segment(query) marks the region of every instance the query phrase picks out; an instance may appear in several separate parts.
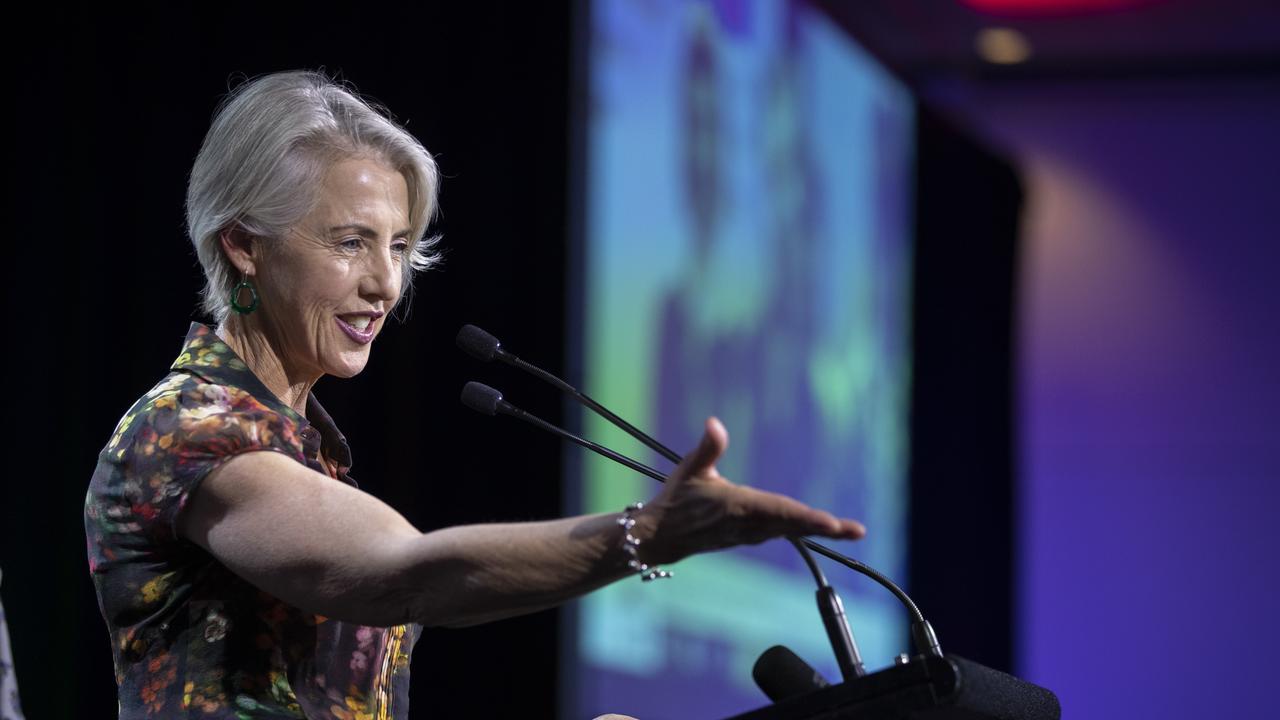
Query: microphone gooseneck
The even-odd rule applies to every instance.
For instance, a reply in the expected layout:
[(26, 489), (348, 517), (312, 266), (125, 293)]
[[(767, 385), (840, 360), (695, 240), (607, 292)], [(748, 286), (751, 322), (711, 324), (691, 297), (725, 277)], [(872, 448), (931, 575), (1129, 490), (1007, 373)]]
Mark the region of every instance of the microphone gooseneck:
[[(801, 555), (818, 585), (818, 606), (845, 680), (864, 674), (863, 664), (855, 642), (845, 621), (842, 605), (809, 552), (811, 550), (866, 576), (889, 590), (906, 609), (911, 618), (911, 637), (918, 653), (939, 657), (943, 655), (935, 633), (915, 603), (898, 585), (874, 568), (807, 538), (787, 538)], [(496, 359), (525, 371), (553, 385), (670, 461), (679, 464), (681, 456), (651, 436), (635, 427), (562, 379), (519, 358), (501, 347), (501, 342), (493, 335), (469, 323), (461, 328), (456, 339), (458, 346), (473, 357), (486, 362)], [(497, 395), (498, 401), (514, 412), (498, 409), (560, 436), (661, 482), (665, 482), (665, 476), (658, 471), (610, 449), (587, 440), (503, 402), (501, 392), (475, 382), (467, 385), (478, 385)], [(468, 405), (490, 416), (496, 413)], [(466, 405), (467, 392), (464, 387), (463, 400)]]
[(848, 680), (865, 674), (865, 668), (855, 639), (847, 621), (842, 603), (834, 588), (829, 583), (809, 550), (800, 539), (788, 536), (787, 541), (792, 544), (805, 562), (813, 576), (818, 587), (815, 594), (816, 603), (843, 679)]

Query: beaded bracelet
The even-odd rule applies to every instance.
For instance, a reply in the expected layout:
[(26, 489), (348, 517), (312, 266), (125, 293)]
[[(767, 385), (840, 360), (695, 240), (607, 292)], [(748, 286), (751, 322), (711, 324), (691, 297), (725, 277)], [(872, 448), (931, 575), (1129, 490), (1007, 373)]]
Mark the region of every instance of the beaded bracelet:
[(672, 577), (672, 573), (656, 566), (652, 567), (638, 560), (638, 548), (641, 541), (630, 532), (636, 523), (635, 514), (642, 510), (644, 506), (640, 501), (626, 507), (622, 515), (616, 522), (624, 529), (622, 548), (628, 557), (628, 567), (640, 574), (644, 582)]

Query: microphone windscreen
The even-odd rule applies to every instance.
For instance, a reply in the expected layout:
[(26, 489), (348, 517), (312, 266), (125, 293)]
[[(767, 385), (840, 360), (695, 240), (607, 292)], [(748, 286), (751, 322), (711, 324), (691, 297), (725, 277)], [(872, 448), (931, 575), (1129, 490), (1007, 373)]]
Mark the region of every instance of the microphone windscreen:
[(949, 683), (955, 690), (946, 701), (957, 710), (955, 717), (1001, 718), (1016, 718), (1020, 720), (1061, 720), (1061, 707), (1057, 696), (1047, 689), (958, 656), (950, 655), (946, 659), (955, 669), (955, 679)]
[(751, 673), (757, 685), (771, 701), (778, 702), (823, 688), (830, 685), (826, 679), (791, 650), (781, 645), (776, 645), (765, 651), (756, 662)]
[(479, 327), (468, 324), (462, 327), (456, 336), (456, 343), (458, 347), (473, 357), (487, 362), (493, 360), (500, 346), (500, 341), (495, 337)]
[(461, 402), (469, 408), (487, 415), (496, 415), (499, 404), (503, 399), (502, 393), (491, 387), (477, 382), (472, 381), (465, 384), (461, 394)]

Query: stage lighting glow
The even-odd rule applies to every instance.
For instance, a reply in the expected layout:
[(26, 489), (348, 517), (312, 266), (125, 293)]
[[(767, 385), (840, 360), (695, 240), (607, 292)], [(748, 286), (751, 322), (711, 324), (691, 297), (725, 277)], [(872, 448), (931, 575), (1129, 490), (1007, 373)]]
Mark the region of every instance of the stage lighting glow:
[(979, 55), (988, 62), (995, 64), (1009, 65), (1016, 64), (1026, 61), (1031, 56), (1031, 47), (1029, 42), (1023, 34), (1011, 28), (985, 28), (979, 32), (975, 40), (975, 48)]

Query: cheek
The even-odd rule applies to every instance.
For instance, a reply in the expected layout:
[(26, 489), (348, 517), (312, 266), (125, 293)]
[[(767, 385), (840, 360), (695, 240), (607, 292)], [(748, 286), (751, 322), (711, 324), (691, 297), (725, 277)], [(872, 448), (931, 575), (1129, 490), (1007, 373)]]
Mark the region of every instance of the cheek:
[(303, 312), (310, 314), (321, 313), (328, 313), (342, 309), (346, 300), (354, 291), (354, 286), (347, 268), (326, 265), (294, 278), (290, 300), (300, 305)]
[(306, 297), (311, 290), (309, 279), (309, 275), (304, 268), (291, 265), (285, 267), (276, 267), (264, 284), (265, 293), (276, 299), (277, 304), (282, 304), (287, 307), (294, 305)]

